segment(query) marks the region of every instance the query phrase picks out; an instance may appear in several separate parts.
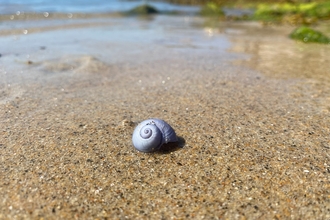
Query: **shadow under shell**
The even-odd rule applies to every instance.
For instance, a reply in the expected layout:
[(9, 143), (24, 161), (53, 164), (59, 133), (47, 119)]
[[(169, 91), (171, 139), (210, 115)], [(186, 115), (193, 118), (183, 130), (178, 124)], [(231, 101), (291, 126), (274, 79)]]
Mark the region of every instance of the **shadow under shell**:
[(177, 142), (172, 142), (165, 144), (162, 145), (159, 150), (154, 153), (157, 153), (164, 154), (169, 153), (182, 149), (185, 145), (185, 139), (183, 137), (177, 136), (178, 140)]

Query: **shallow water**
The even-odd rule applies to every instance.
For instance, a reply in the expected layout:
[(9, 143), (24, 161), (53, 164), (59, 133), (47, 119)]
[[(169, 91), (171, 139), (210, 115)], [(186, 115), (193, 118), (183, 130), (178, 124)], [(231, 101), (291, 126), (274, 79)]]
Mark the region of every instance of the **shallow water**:
[[(92, 1), (84, 0), (59, 0), (55, 1), (51, 0), (46, 0), (42, 1), (36, 0), (28, 0), (24, 1), (18, 0), (2, 0), (0, 3), (0, 14), (11, 14), (32, 12), (36, 12), (40, 13), (47, 12), (51, 13), (55, 12), (68, 13), (95, 13), (116, 12), (120, 12), (129, 10), (139, 5), (147, 1), (139, 1), (135, 0), (131, 1), (115, 0), (96, 0)], [(200, 8), (192, 6), (187, 6), (172, 4), (164, 2), (147, 2), (161, 11), (176, 11), (191, 12), (195, 12)]]
[[(197, 51), (205, 53), (202, 51), (214, 53), (218, 56), (230, 47), (230, 42), (225, 36), (209, 37), (207, 32), (202, 31), (198, 28), (192, 28), (192, 23), (201, 23), (201, 19), (189, 16), (176, 17), (166, 16), (155, 16), (147, 19), (134, 17), (120, 18), (116, 17), (108, 18), (80, 19), (70, 19), (62, 20), (44, 19), (26, 23), (27, 22), (10, 21), (16, 25), (3, 24), (3, 29), (7, 30), (11, 28), (13, 33), (5, 36), (0, 39), (0, 44), (3, 45), (2, 50), (2, 62), (13, 62), (17, 64), (8, 66), (10, 68), (17, 66), (26, 65), (28, 61), (38, 64), (48, 60), (59, 59), (63, 56), (67, 57), (79, 55), (85, 55), (96, 57), (105, 63), (112, 64), (127, 62), (133, 64), (147, 61), (151, 62), (155, 59), (159, 60), (169, 55), (161, 52), (165, 49), (177, 53), (189, 54)], [(22, 74), (22, 78), (36, 72), (32, 71), (28, 71), (28, 73)], [(142, 52), (145, 53), (149, 52), (151, 56), (142, 56), (138, 55)], [(223, 58), (229, 58), (233, 55), (228, 54)], [(17, 80), (17, 77), (13, 77), (12, 80)], [(17, 35), (14, 30), (19, 30)], [(152, 56), (152, 54), (157, 54), (157, 56)], [(10, 45), (8, 48), (4, 45)], [(7, 75), (8, 79), (11, 77)]]

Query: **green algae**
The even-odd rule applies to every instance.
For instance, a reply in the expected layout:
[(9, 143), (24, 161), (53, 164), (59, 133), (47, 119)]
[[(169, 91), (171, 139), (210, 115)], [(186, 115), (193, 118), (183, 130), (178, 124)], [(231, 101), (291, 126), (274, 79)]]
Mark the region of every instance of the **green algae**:
[(221, 1), (214, 0), (203, 5), (200, 14), (206, 16), (221, 16), (225, 14), (223, 8), (230, 8), (238, 10), (251, 9), (255, 11), (252, 15), (235, 17), (235, 19), (242, 20), (255, 20), (264, 22), (269, 23), (279, 23), (302, 24), (310, 24), (315, 23), (321, 20), (330, 20), (330, 1), (310, 2), (288, 2), (281, 2), (277, 1), (273, 2), (271, 1), (259, 3), (255, 1), (232, 1), (232, 2), (223, 0)]
[(330, 19), (330, 2), (323, 2), (325, 3), (313, 4), (313, 7), (308, 8), (304, 9), (303, 5), (301, 6), (300, 11), (306, 16), (311, 17), (315, 17), (321, 19)]
[(285, 4), (258, 4), (255, 12), (253, 16), (254, 21), (255, 20), (270, 21), (279, 21), (282, 17), (282, 16), (286, 14), (290, 14), (295, 13), (297, 9), (295, 5), (287, 3), (283, 3)]
[(208, 2), (210, 3), (205, 4), (202, 8), (200, 12), (201, 15), (206, 16), (223, 16), (224, 14), (222, 9), (221, 6), (215, 3), (212, 2)]
[(325, 20), (330, 19), (330, 2), (322, 2), (320, 3), (313, 2), (309, 3), (282, 3), (268, 4), (262, 3), (256, 5), (256, 10), (252, 18), (254, 20), (266, 21), (267, 22), (272, 21), (279, 22), (302, 23), (314, 23), (320, 20)]
[(309, 27), (305, 26), (301, 26), (294, 30), (289, 36), (293, 39), (297, 40), (307, 43), (315, 42), (314, 43), (330, 44), (330, 38), (325, 35), (321, 32), (315, 30)]

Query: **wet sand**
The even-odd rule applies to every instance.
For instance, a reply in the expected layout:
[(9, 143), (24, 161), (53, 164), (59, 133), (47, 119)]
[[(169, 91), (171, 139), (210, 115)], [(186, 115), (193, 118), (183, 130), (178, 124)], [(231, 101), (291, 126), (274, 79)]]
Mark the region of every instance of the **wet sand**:
[[(202, 18), (179, 16), (159, 16), (147, 18), (98, 17), (69, 19), (44, 19), (3, 21), (0, 31), (0, 173), (0, 219), (24, 218), (29, 219), (275, 219), (330, 219), (330, 213), (330, 95), (329, 46), (297, 43), (285, 38), (291, 29), (286, 27), (264, 27), (254, 23), (224, 23), (210, 27)], [(136, 123), (151, 117), (160, 117), (172, 125), (180, 139), (179, 143), (157, 153), (140, 153), (133, 148), (131, 138)]]

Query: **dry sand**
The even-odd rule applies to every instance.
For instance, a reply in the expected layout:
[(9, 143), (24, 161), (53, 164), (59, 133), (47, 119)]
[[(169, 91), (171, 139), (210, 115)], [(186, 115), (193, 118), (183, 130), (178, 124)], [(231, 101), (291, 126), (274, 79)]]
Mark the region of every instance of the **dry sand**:
[[(222, 23), (216, 26), (201, 28), (206, 22), (199, 18), (179, 16), (159, 16), (151, 18), (96, 18), (59, 19), (3, 20), (0, 29), (0, 214), (0, 219), (200, 219), (330, 219), (330, 93), (330, 46), (298, 43), (285, 38), (291, 28), (277, 27), (264, 27), (251, 23)], [(150, 117), (162, 118), (172, 125), (180, 138), (180, 142), (168, 149), (152, 154), (140, 153), (132, 147), (131, 136), (136, 123)]]

